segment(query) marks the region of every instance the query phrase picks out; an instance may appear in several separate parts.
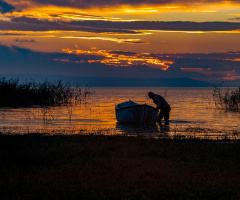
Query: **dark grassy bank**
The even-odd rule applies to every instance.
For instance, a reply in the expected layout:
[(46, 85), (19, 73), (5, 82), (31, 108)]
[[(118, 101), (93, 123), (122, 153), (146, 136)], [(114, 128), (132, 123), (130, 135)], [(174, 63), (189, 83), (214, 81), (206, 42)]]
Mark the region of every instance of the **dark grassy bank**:
[(0, 199), (207, 199), (240, 199), (240, 146), (239, 142), (232, 143), (228, 142), (207, 141), (199, 140), (159, 140), (129, 137), (113, 136), (47, 136), (35, 135), (13, 136), (7, 136), (1, 135), (0, 140)]

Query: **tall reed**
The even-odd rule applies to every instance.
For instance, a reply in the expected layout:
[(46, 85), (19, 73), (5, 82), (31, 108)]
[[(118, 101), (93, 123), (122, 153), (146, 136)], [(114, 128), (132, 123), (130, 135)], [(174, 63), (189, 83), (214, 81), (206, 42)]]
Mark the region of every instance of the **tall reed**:
[(4, 78), (0, 78), (0, 107), (27, 107), (36, 105), (41, 106), (47, 106), (68, 105), (74, 103), (80, 103), (85, 100), (86, 100), (88, 96), (92, 94), (86, 87), (85, 91), (78, 87), (72, 87), (63, 85), (62, 81), (57, 81), (57, 83), (52, 83), (46, 80), (42, 83), (37, 83), (33, 81), (22, 83), (20, 83), (18, 79), (11, 79), (7, 80)]
[(215, 103), (216, 107), (220, 109), (223, 109), (227, 111), (240, 111), (240, 87), (239, 87), (236, 89), (223, 89), (215, 87), (214, 91), (213, 92), (213, 96)]

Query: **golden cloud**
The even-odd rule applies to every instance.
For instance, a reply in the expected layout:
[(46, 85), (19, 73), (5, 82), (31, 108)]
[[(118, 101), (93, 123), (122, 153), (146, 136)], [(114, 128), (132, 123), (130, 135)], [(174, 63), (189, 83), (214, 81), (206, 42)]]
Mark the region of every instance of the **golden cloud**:
[(135, 39), (123, 38), (119, 38), (103, 37), (99, 37), (83, 36), (63, 36), (59, 38), (72, 39), (79, 39), (94, 40), (99, 40), (108, 41), (120, 43), (125, 43), (134, 44), (138, 43), (136, 44), (149, 44), (145, 42), (141, 42), (140, 39)]
[[(167, 70), (174, 62), (169, 60), (161, 60), (158, 58), (153, 57), (147, 54), (132, 54), (128, 55), (128, 52), (117, 53), (115, 52), (104, 50), (93, 50), (94, 48), (90, 50), (72, 49), (67, 48), (61, 50), (69, 54), (86, 55), (92, 55), (97, 56), (98, 59), (94, 60), (81, 60), (76, 62), (82, 63), (86, 62), (91, 63), (103, 63), (107, 65), (113, 65), (117, 67), (125, 66), (129, 67), (133, 65), (147, 65), (154, 68), (158, 68), (163, 70)], [(101, 59), (98, 58), (101, 57)]]

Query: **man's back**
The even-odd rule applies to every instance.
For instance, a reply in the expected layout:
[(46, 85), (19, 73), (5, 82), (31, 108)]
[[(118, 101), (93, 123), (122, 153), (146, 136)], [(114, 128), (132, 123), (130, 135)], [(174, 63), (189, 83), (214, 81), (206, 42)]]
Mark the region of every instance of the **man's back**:
[(156, 104), (158, 109), (161, 109), (165, 107), (169, 107), (169, 105), (165, 99), (160, 95), (154, 94), (153, 99), (154, 103)]

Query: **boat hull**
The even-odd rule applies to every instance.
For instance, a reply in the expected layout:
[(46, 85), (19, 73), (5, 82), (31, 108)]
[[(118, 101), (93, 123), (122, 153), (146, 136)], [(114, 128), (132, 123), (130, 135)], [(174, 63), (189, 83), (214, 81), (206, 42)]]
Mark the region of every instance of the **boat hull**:
[(121, 108), (118, 108), (118, 106), (116, 106), (116, 117), (117, 121), (124, 123), (153, 123), (157, 121), (157, 118), (159, 113), (157, 109), (148, 105), (144, 104), (145, 105), (134, 105)]

